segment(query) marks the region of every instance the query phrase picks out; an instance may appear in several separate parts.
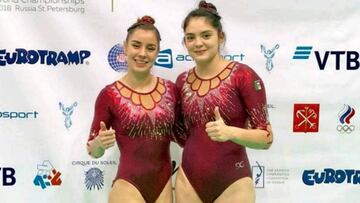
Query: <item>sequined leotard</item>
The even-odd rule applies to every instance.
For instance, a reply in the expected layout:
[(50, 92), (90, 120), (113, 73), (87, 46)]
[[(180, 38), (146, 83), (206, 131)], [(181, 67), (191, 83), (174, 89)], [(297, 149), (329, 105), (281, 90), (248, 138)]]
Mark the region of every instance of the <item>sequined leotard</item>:
[(205, 124), (210, 121), (214, 121), (214, 108), (218, 106), (222, 117), (227, 125), (236, 127), (247, 128), (246, 120), (250, 121), (251, 128), (265, 129), (268, 124), (265, 89), (262, 81), (254, 71), (246, 65), (235, 62), (231, 62), (216, 76), (210, 79), (201, 79), (196, 73), (194, 68), (181, 74), (178, 78), (176, 84), (180, 92), (185, 125), (189, 136), (184, 147), (182, 159), (182, 167), (185, 174), (201, 199), (205, 203), (211, 203), (229, 186), (238, 179), (245, 177), (251, 177), (250, 168), (245, 148), (230, 141), (224, 142), (216, 142), (211, 140), (208, 136), (205, 130)]
[(100, 128), (100, 121), (104, 121), (108, 128), (111, 126), (116, 132), (116, 139), (120, 152), (120, 160), (117, 173), (115, 180), (122, 179), (127, 181), (135, 186), (142, 195), (147, 203), (151, 203), (155, 202), (171, 176), (172, 171), (169, 147), (171, 140), (177, 140), (174, 135), (173, 131), (177, 117), (176, 111), (178, 98), (177, 91), (175, 84), (170, 81), (159, 78), (157, 78), (157, 85), (153, 90), (147, 93), (140, 93), (133, 90), (121, 82), (117, 81), (105, 87), (100, 93), (96, 101), (94, 117), (89, 138), (89, 142), (97, 136)]

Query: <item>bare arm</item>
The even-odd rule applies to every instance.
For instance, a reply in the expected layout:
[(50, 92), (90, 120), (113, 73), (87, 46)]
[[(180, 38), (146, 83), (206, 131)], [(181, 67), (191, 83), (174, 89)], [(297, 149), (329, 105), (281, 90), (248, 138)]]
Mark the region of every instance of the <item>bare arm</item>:
[(206, 124), (206, 131), (208, 135), (212, 140), (220, 142), (231, 141), (237, 144), (247, 147), (255, 149), (269, 149), (272, 143), (273, 137), (272, 132), (271, 125), (268, 125), (266, 130), (258, 129), (247, 129), (231, 126), (226, 125), (220, 115), (218, 107), (216, 107), (214, 112), (216, 120)]

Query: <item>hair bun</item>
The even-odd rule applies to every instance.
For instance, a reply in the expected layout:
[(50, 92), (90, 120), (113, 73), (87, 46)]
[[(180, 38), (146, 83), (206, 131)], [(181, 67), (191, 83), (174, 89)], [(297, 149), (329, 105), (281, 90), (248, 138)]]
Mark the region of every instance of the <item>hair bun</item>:
[(207, 3), (207, 2), (203, 0), (201, 1), (200, 1), (199, 5), (199, 9), (204, 9), (211, 13), (212, 13), (218, 16), (217, 9), (212, 3)]
[(142, 18), (137, 20), (137, 23), (150, 24), (154, 25), (155, 21), (151, 16), (143, 16)]

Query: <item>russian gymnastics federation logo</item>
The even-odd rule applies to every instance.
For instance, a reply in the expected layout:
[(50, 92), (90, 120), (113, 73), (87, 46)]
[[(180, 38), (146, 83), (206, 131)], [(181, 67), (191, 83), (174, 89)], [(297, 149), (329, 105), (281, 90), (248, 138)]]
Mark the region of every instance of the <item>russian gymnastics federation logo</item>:
[(338, 115), (340, 124), (338, 125), (336, 129), (341, 133), (343, 134), (344, 133), (350, 134), (351, 133), (355, 130), (355, 126), (353, 125), (351, 125), (350, 120), (355, 114), (355, 109), (350, 106), (346, 104), (344, 104), (344, 106), (342, 110), (340, 111)]
[(85, 172), (85, 184), (87, 189), (91, 191), (91, 190), (95, 189), (100, 190), (104, 185), (104, 178), (103, 171), (97, 168), (90, 168), (89, 170)]
[(265, 167), (260, 165), (257, 161), (256, 164), (256, 166), (252, 166), (252, 177), (254, 182), (255, 188), (264, 188), (265, 182), (264, 180), (265, 176)]
[(112, 69), (118, 72), (125, 71), (127, 70), (127, 64), (125, 52), (123, 46), (119, 44), (117, 44), (111, 48), (108, 54), (108, 62)]

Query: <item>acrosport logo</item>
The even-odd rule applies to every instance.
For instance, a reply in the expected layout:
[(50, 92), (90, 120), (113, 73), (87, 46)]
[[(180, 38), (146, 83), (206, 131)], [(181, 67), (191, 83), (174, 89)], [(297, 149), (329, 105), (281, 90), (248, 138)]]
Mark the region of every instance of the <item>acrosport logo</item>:
[(159, 52), (155, 62), (155, 65), (158, 66), (171, 69), (173, 66), (172, 52), (171, 49), (166, 49)]
[(0, 49), (0, 67), (9, 65), (18, 64), (40, 64), (50, 66), (56, 66), (59, 64), (67, 65), (71, 65), (75, 64), (76, 65), (85, 63), (85, 59), (90, 58), (91, 52), (87, 50), (71, 51), (63, 52), (65, 51), (59, 51), (59, 52), (47, 50), (27, 50), (23, 48), (17, 48), (14, 52), (10, 52), (5, 49)]
[(38, 116), (39, 112), (35, 111), (31, 112), (21, 112), (11, 111), (7, 111), (1, 112), (0, 110), (0, 119), (36, 119)]

